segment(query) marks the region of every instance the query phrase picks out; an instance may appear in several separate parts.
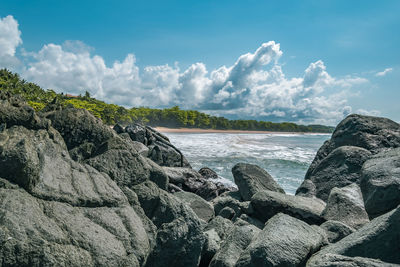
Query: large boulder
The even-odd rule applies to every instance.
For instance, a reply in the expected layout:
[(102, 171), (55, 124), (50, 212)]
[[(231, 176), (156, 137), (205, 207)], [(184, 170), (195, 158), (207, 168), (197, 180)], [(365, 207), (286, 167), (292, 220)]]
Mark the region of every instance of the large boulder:
[[(180, 150), (170, 143), (169, 139), (163, 134), (148, 126), (144, 126), (140, 124), (133, 124), (126, 127), (123, 132), (128, 133), (132, 140), (142, 143), (149, 148), (148, 157), (161, 166), (178, 167), (190, 167), (190, 165), (186, 158), (183, 155)], [(121, 132), (120, 128), (118, 132)]]
[(330, 243), (334, 243), (338, 241), (347, 236), (355, 231), (355, 229), (341, 222), (332, 220), (328, 220), (319, 226), (326, 232), (328, 240)]
[(367, 213), (365, 210), (362, 194), (360, 189), (358, 185), (354, 183), (342, 188), (333, 188), (330, 194), (324, 210), (321, 215), (327, 220), (334, 220), (339, 221), (353, 228), (357, 229), (369, 222), (369, 218)]
[(355, 114), (351, 114), (339, 123), (333, 133), (331, 139), (325, 142), (318, 151), (306, 174), (305, 178), (307, 179), (322, 160), (329, 155), (332, 151), (341, 146), (355, 146), (363, 148), (369, 151), (373, 154), (377, 153), (388, 148), (400, 147), (400, 125), (392, 120), (385, 118), (361, 115)]
[(327, 242), (325, 234), (323, 230), (316, 226), (311, 226), (304, 222), (285, 214), (280, 213), (276, 215), (267, 222), (264, 228), (253, 240), (241, 255), (236, 265), (237, 267), (266, 266), (303, 266), (306, 262), (309, 256), (315, 252)]
[(163, 190), (150, 181), (147, 181), (132, 187), (133, 191), (137, 194), (139, 202), (146, 215), (154, 224), (158, 229), (155, 243), (156, 243), (147, 260), (146, 266), (196, 266), (199, 264), (202, 250), (205, 239), (202, 230), (202, 222), (192, 210), (177, 198)]
[(189, 206), (196, 214), (199, 218), (206, 222), (210, 221), (214, 216), (214, 209), (212, 205), (208, 202), (199, 196), (193, 193), (181, 191), (182, 192), (177, 192), (173, 194), (176, 197)]
[(400, 147), (389, 151), (382, 152), (376, 155), (364, 164), (362, 170), (361, 189), (364, 197), (365, 207), (370, 217), (374, 218), (387, 212), (397, 207), (400, 203)]
[[(324, 261), (328, 254), (333, 254), (348, 257), (357, 257), (377, 259), (389, 263), (400, 264), (400, 222), (400, 207), (398, 207), (392, 211), (374, 219), (355, 232), (351, 234), (339, 241), (324, 248), (312, 257), (308, 262), (308, 266), (322, 266), (318, 264)], [(351, 265), (355, 267), (360, 265)]]
[[(297, 190), (296, 195), (307, 196), (313, 195), (327, 202), (330, 191), (335, 187), (339, 187), (338, 188), (346, 186), (352, 183), (360, 184), (360, 173), (363, 163), (372, 155), (369, 151), (363, 148), (352, 146), (342, 146), (330, 152), (330, 154), (320, 161), (318, 165), (314, 168), (313, 172), (309, 174), (304, 182)], [(314, 186), (310, 186), (311, 182)]]
[(254, 210), (254, 216), (263, 222), (267, 221), (278, 213), (284, 213), (286, 214), (304, 221), (310, 224), (321, 224), (326, 220), (321, 215), (321, 214), (325, 207), (325, 203), (321, 200), (315, 198), (287, 195), (280, 193), (266, 190), (256, 193), (251, 200), (251, 205)]
[(328, 254), (324, 254), (317, 258), (313, 258), (313, 260), (307, 263), (307, 267), (363, 267), (398, 267), (398, 264), (392, 264), (378, 260), (369, 258), (361, 257), (350, 257), (334, 254), (326, 253)]
[(256, 165), (244, 163), (237, 163), (232, 169), (232, 173), (234, 177), (235, 182), (237, 185), (244, 201), (249, 201), (253, 195), (259, 191), (264, 190), (268, 190), (282, 193), (286, 193), (269, 174), (268, 172)]
[(234, 227), (231, 231), (227, 237), (222, 243), (219, 251), (215, 254), (210, 263), (209, 267), (234, 267), (242, 252), (250, 243), (253, 238), (259, 234), (260, 230), (256, 227), (252, 225), (242, 221), (235, 223)]
[(196, 194), (200, 196), (206, 200), (210, 200), (216, 197), (222, 193), (231, 190), (220, 183), (214, 183), (213, 181), (203, 177), (203, 176), (196, 171), (190, 168), (172, 167), (163, 167), (163, 169), (167, 175), (170, 183), (174, 184), (180, 188), (184, 191), (191, 192)]

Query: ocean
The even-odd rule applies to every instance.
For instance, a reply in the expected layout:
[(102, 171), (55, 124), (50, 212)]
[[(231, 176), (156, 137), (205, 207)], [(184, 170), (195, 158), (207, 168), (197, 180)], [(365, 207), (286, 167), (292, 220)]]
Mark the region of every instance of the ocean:
[(220, 177), (220, 181), (228, 185), (234, 185), (233, 178), (231, 170), (234, 165), (240, 162), (255, 164), (266, 170), (281, 186), (287, 193), (294, 194), (299, 185), (302, 183), (305, 174), (317, 151), (324, 142), (330, 138), (331, 134), (307, 134), (253, 133), (249, 134), (245, 133), (164, 133), (176, 147), (180, 149), (194, 169), (198, 170), (202, 167), (206, 166), (216, 171)]

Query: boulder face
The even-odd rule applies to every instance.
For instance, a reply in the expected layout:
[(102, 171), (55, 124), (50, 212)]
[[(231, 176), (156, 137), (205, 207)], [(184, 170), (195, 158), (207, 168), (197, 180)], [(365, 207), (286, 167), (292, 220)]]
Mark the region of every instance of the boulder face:
[(324, 261), (326, 255), (330, 254), (339, 255), (347, 257), (356, 257), (376, 259), (389, 263), (400, 263), (400, 243), (397, 241), (400, 240), (400, 207), (395, 208), (397, 209), (376, 218), (359, 229), (341, 240), (324, 248), (313, 256), (307, 263), (310, 266), (321, 266), (317, 264)]
[(199, 218), (206, 222), (210, 221), (214, 216), (214, 209), (212, 205), (208, 202), (199, 196), (193, 193), (180, 191), (182, 192), (179, 192), (172, 194), (183, 202), (187, 204), (196, 214)]
[(300, 266), (304, 265), (310, 255), (319, 250), (322, 245), (326, 244), (326, 237), (324, 231), (320, 228), (315, 226), (311, 226), (306, 223), (285, 214), (279, 213), (269, 220), (260, 234), (258, 234), (240, 256), (239, 260), (235, 266), (239, 267), (264, 266)]
[(329, 220), (320, 225), (321, 228), (324, 229), (327, 235), (328, 240), (330, 243), (334, 243), (338, 241), (347, 236), (355, 231), (355, 229), (350, 227), (343, 223), (338, 221), (330, 220)]
[(364, 197), (365, 207), (370, 217), (374, 218), (383, 214), (397, 207), (400, 203), (400, 147), (392, 150), (379, 153), (365, 163), (362, 168), (361, 189)]
[(363, 199), (361, 191), (358, 185), (355, 183), (342, 188), (333, 188), (330, 194), (325, 208), (321, 215), (327, 220), (334, 220), (339, 221), (353, 228), (357, 229), (369, 222), (369, 218), (367, 212), (365, 211)]
[(268, 190), (277, 192), (281, 193), (285, 193), (284, 191), (270, 175), (263, 169), (256, 165), (244, 163), (237, 163), (232, 169), (232, 173), (234, 177), (235, 182), (237, 185), (242, 196), (245, 201), (249, 201), (253, 195), (259, 191), (264, 190)]
[(321, 224), (326, 220), (321, 215), (321, 214), (325, 207), (325, 203), (319, 199), (288, 195), (267, 190), (256, 193), (251, 200), (251, 205), (254, 209), (254, 217), (255, 217), (263, 222), (267, 221), (278, 213), (283, 213), (299, 219), (311, 224)]
[(330, 191), (335, 187), (341, 188), (352, 183), (360, 184), (360, 173), (363, 163), (372, 155), (369, 151), (365, 149), (353, 146), (342, 146), (334, 150), (317, 165), (313, 171), (303, 183), (297, 191), (295, 195), (307, 195), (312, 194), (308, 183), (312, 182), (315, 187), (315, 196), (327, 202)]

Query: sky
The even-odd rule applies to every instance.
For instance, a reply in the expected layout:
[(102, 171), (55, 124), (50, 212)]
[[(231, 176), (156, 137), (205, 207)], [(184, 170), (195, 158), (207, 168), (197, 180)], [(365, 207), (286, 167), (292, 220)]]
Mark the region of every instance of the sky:
[(233, 119), (254, 119), (280, 122), (287, 121), (307, 124), (316, 123), (334, 125), (350, 113), (356, 113), (385, 117), (400, 122), (400, 1), (371, 1), (367, 0), (341, 1), (287, 1), (222, 0), (184, 1), (105, 1), (0, 0), (0, 67), (17, 72), (25, 79), (36, 83), (46, 89), (78, 95), (89, 91), (92, 96), (105, 101), (129, 107), (146, 106), (156, 108), (179, 106)]

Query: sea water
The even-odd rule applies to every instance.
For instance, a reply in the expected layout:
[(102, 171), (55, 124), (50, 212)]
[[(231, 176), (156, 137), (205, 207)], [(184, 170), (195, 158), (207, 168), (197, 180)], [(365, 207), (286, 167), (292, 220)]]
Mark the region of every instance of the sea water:
[(302, 183), (305, 174), (317, 151), (324, 141), (330, 138), (330, 134), (287, 134), (273, 133), (269, 134), (259, 133), (250, 134), (240, 133), (165, 133), (169, 138), (172, 144), (179, 148), (190, 163), (193, 168), (198, 170), (202, 167), (206, 166), (217, 172), (220, 181), (228, 185), (234, 185), (231, 170), (234, 165), (240, 162), (255, 164), (266, 170), (281, 186), (287, 193), (294, 194), (299, 185)]

